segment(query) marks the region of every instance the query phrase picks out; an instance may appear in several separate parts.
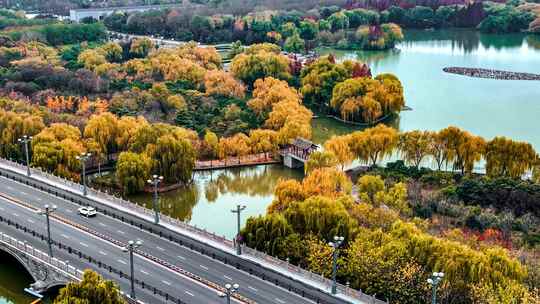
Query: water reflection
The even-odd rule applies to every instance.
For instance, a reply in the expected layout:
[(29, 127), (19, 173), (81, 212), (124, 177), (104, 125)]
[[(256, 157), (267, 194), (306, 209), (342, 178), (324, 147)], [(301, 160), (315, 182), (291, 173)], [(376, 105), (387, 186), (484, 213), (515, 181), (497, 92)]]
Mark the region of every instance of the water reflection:
[(29, 303), (34, 300), (23, 292), (23, 289), (29, 286), (33, 281), (31, 277), (22, 265), (17, 260), (7, 253), (0, 252), (0, 304), (10, 304)]
[[(248, 217), (266, 213), (266, 207), (273, 199), (273, 191), (280, 178), (290, 178), (301, 179), (303, 175), (302, 171), (285, 168), (280, 165), (263, 165), (263, 166), (196, 172), (194, 176), (194, 181), (192, 185), (169, 192), (160, 194), (160, 208), (161, 212), (170, 216), (227, 236), (232, 237), (235, 232), (235, 225), (229, 210), (238, 203), (247, 205), (247, 209), (243, 213), (243, 222)], [(131, 200), (144, 205), (148, 208), (152, 208), (152, 194), (141, 194), (129, 197)]]

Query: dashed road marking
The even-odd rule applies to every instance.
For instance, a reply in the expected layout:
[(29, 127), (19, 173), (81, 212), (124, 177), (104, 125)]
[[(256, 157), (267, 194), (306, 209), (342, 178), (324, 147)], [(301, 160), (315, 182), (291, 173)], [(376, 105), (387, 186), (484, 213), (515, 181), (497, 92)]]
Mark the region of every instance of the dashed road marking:
[(250, 289), (256, 292), (259, 290), (253, 287), (248, 285), (248, 289)]
[(126, 233), (120, 230), (117, 231), (117, 232), (124, 235)]
[(144, 270), (140, 270), (140, 272), (146, 275), (149, 275), (149, 273)]
[(161, 247), (157, 246), (156, 245), (156, 249), (157, 249), (161, 251), (165, 251), (165, 249)]
[(225, 278), (232, 281), (232, 278), (226, 275), (224, 275)]
[(89, 247), (86, 243), (80, 242), (80, 246), (81, 245), (85, 247)]
[(19, 192), (23, 195), (29, 195), (25, 192), (23, 191)]
[(19, 214), (15, 213), (12, 214), (16, 217), (19, 217)]
[(64, 234), (61, 234), (61, 236), (67, 239), (71, 238), (70, 237)]
[(69, 213), (73, 213), (73, 210), (69, 209), (64, 210)]
[(28, 219), (28, 222), (33, 223), (34, 223), (36, 222), (30, 219)]
[(200, 267), (206, 270), (208, 270), (208, 267), (204, 266), (205, 265), (200, 265)]
[(193, 297), (194, 297), (194, 294), (188, 291), (185, 291), (185, 293)]
[(123, 263), (121, 264), (127, 265), (127, 262), (124, 261), (119, 259), (118, 262)]
[(99, 225), (103, 227), (106, 227), (107, 225), (101, 222), (99, 222)]
[(286, 302), (278, 298), (275, 298), (276, 301), (280, 303), (284, 303)]
[(177, 257), (183, 260), (186, 260), (186, 258), (182, 256), (178, 255)]
[(163, 283), (170, 286), (172, 284), (170, 282), (163, 280), (162, 281)]
[(108, 254), (104, 252), (102, 252), (104, 251), (99, 251), (99, 253), (106, 256)]

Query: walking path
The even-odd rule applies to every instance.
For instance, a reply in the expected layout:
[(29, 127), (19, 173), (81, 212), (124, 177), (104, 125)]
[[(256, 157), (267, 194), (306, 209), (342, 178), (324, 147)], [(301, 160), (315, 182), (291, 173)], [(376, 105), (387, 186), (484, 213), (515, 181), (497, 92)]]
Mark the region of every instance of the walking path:
[(264, 154), (266, 153), (259, 153), (257, 154), (252, 154), (244, 156), (236, 157), (229, 158), (221, 160), (212, 160), (202, 161), (198, 160), (196, 161), (194, 171), (208, 170), (229, 168), (260, 165), (269, 164), (278, 164), (282, 162), (274, 158), (272, 153)]

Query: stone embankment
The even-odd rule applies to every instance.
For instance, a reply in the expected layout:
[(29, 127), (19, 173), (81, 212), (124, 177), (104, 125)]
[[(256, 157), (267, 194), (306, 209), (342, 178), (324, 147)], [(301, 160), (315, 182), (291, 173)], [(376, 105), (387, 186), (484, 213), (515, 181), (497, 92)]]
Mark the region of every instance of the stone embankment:
[(443, 71), (449, 73), (462, 75), (471, 77), (504, 80), (540, 80), (540, 74), (526, 73), (514, 72), (498, 70), (478, 68), (451, 67), (450, 67), (445, 67), (447, 68), (443, 68)]

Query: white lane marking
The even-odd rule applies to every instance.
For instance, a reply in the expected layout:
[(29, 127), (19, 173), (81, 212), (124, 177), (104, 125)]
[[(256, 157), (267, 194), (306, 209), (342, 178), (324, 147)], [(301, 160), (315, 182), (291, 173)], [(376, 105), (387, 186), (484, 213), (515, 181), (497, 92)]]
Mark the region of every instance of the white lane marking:
[(0, 207), (0, 210), (3, 211), (6, 209)]
[(141, 269), (140, 272), (146, 275), (149, 275), (149, 273), (144, 270)]
[(69, 209), (65, 209), (65, 211), (69, 213), (73, 213), (73, 211)]
[(185, 293), (193, 297), (194, 297), (194, 294), (188, 291), (185, 291)]
[(286, 302), (278, 298), (275, 298), (276, 301), (280, 303), (284, 303)]
[(226, 275), (224, 275), (225, 278), (232, 281), (232, 278)]
[(183, 260), (186, 260), (186, 258), (182, 256), (178, 255), (177, 257)]
[(28, 222), (33, 223), (34, 223), (36, 222), (30, 219), (28, 219)]
[(19, 217), (19, 214), (15, 213), (12, 214), (16, 217)]
[(34, 198), (38, 201), (42, 201), (42, 199), (38, 197)]
[(107, 225), (101, 222), (99, 222), (99, 225), (103, 227), (106, 227)]
[(10, 186), (7, 186), (8, 191), (9, 190), (13, 190), (14, 189)]
[(120, 230), (116, 231), (121, 234), (125, 234), (126, 233)]
[(99, 251), (99, 253), (106, 256), (108, 254), (104, 252), (102, 252), (104, 251)]
[(163, 283), (170, 286), (172, 284), (170, 282), (163, 280), (162, 281)]
[(120, 259), (117, 261), (123, 264), (127, 265), (127, 262), (124, 261)]
[(85, 247), (90, 247), (88, 245), (82, 242), (80, 242), (80, 246), (81, 245)]
[(165, 249), (161, 247), (157, 246), (156, 247), (157, 249), (161, 251), (165, 251)]
[(61, 234), (61, 236), (67, 239), (71, 238), (70, 237), (64, 234)]
[(25, 192), (23, 191), (19, 192), (23, 195), (29, 195)]
[(204, 266), (205, 265), (200, 265), (200, 267), (206, 270), (208, 270), (208, 267)]
[(259, 290), (253, 287), (248, 285), (248, 289), (250, 289), (256, 292)]

